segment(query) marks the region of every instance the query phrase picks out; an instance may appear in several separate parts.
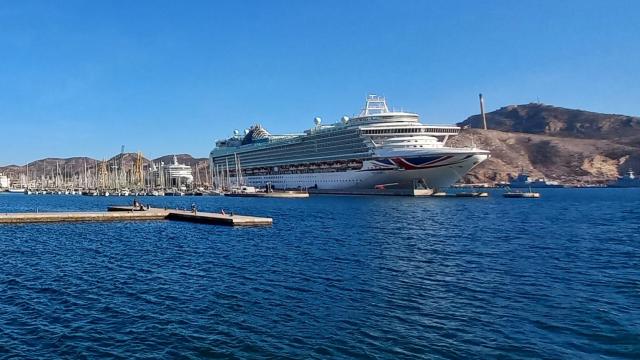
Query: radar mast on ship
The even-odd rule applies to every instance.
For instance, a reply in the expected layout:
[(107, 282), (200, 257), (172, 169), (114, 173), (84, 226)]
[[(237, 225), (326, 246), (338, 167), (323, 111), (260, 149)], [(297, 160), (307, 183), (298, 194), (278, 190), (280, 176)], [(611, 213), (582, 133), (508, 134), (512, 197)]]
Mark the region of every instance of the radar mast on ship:
[(386, 102), (385, 98), (377, 95), (372, 94), (367, 96), (365, 108), (362, 111), (359, 116), (361, 117), (380, 114), (387, 113), (389, 112)]

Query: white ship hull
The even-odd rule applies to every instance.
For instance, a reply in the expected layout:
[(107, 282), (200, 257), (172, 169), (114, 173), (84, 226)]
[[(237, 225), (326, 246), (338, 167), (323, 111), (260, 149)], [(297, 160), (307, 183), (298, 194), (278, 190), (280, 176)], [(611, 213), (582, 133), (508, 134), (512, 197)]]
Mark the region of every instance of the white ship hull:
[(284, 189), (307, 188), (316, 188), (320, 190), (353, 190), (372, 189), (379, 187), (398, 189), (414, 189), (418, 184), (433, 189), (445, 188), (452, 185), (475, 166), (487, 158), (489, 154), (476, 152), (442, 155), (447, 160), (421, 166), (398, 166), (392, 163), (400, 158), (389, 158), (384, 160), (393, 164), (386, 167), (380, 166), (380, 162), (376, 160), (366, 161), (361, 169), (344, 171), (272, 175), (246, 176), (244, 180), (251, 186), (264, 187), (268, 184), (276, 188)]

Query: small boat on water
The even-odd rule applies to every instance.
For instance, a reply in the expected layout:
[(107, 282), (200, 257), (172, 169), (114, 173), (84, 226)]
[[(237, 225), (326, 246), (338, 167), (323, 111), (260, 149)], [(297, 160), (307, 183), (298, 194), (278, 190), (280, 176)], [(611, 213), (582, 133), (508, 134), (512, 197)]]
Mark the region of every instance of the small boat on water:
[(530, 192), (516, 191), (508, 191), (504, 193), (503, 192), (503, 197), (508, 198), (539, 198), (541, 197), (540, 193), (536, 192), (528, 191)]
[(258, 189), (254, 187), (250, 186), (242, 186), (240, 187), (231, 189), (231, 191), (224, 193), (224, 196), (235, 197), (257, 197), (280, 198), (309, 198), (309, 193), (305, 190), (273, 190), (270, 186), (266, 189)]
[(455, 194), (455, 196), (460, 197), (487, 197), (490, 195), (486, 192), (459, 192)]
[(633, 170), (629, 169), (626, 174), (622, 177), (618, 178), (615, 182), (608, 184), (608, 187), (625, 188), (631, 188), (640, 187), (640, 178), (636, 177)]
[(24, 194), (26, 193), (26, 189), (20, 188), (9, 188), (7, 191), (7, 192), (17, 194)]
[(450, 193), (439, 191), (441, 192), (436, 192), (430, 195), (432, 197), (454, 197), (461, 198), (474, 197), (472, 198), (479, 197), (488, 197), (490, 193), (484, 192), (458, 192)]
[(193, 196), (201, 196), (208, 195), (209, 192), (210, 191), (200, 187), (195, 189), (191, 192), (192, 197)]
[(172, 190), (165, 191), (164, 195), (167, 196), (184, 196), (185, 194), (185, 193), (176, 189), (170, 189)]

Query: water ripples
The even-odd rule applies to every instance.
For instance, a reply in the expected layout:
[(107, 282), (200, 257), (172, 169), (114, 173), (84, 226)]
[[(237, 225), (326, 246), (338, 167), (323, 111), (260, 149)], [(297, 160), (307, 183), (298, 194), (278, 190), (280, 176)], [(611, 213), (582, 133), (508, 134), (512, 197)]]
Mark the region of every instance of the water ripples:
[[(202, 210), (230, 209), (238, 213), (274, 216), (273, 227), (238, 229), (167, 221), (0, 226), (0, 357), (47, 358), (51, 357), (252, 358), (285, 357), (292, 358), (529, 358), (640, 357), (640, 245), (638, 236), (640, 195), (624, 190), (551, 190), (539, 201), (513, 201), (495, 196), (487, 199), (429, 199), (321, 196), (305, 200), (195, 198)], [(99, 210), (117, 199), (57, 197), (0, 196), (0, 212), (40, 210)], [(149, 199), (157, 205), (189, 207), (193, 199)]]

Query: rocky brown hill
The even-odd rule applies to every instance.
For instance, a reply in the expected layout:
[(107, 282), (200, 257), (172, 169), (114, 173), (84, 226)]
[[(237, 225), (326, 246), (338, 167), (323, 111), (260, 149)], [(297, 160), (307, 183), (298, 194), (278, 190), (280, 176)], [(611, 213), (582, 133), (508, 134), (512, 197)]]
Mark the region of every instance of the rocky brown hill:
[(46, 158), (30, 162), (28, 165), (11, 165), (0, 167), (0, 172), (8, 175), (14, 181), (18, 179), (21, 174), (26, 174), (28, 168), (28, 170), (31, 178), (43, 176), (51, 176), (57, 172), (61, 174), (71, 176), (75, 174), (79, 174), (84, 172), (85, 163), (87, 164), (87, 168), (95, 168), (97, 160), (87, 157), (72, 157), (70, 158)]
[(533, 177), (543, 177), (568, 183), (603, 183), (615, 178), (630, 167), (640, 169), (640, 148), (617, 143), (607, 140), (566, 138), (543, 135), (475, 129), (463, 129), (459, 135), (448, 142), (449, 146), (470, 146), (474, 143), (477, 147), (491, 151), (491, 158), (479, 165), (466, 176), (465, 181), (471, 183), (490, 183), (508, 180), (509, 175), (515, 175), (522, 168), (528, 170)]
[[(634, 146), (640, 146), (640, 117), (611, 114), (605, 114), (534, 103), (523, 105), (510, 105), (486, 114), (489, 129), (507, 132), (515, 132), (553, 136), (584, 139), (603, 139), (614, 140), (618, 143)], [(480, 115), (474, 115), (457, 125), (464, 127), (482, 128), (482, 119)]]
[(479, 130), (482, 126), (482, 119), (480, 115), (474, 115), (457, 125), (464, 127), (460, 135), (449, 142), (450, 146), (465, 146), (475, 143), (478, 147), (492, 151), (492, 157), (472, 171), (466, 178), (466, 182), (485, 182), (506, 181), (509, 174), (516, 174), (520, 168), (528, 170), (533, 176), (544, 177), (569, 183), (594, 182), (604, 182), (614, 179), (629, 168), (640, 169), (640, 117), (597, 113), (538, 104), (507, 106), (486, 114), (488, 126), (491, 130)]

